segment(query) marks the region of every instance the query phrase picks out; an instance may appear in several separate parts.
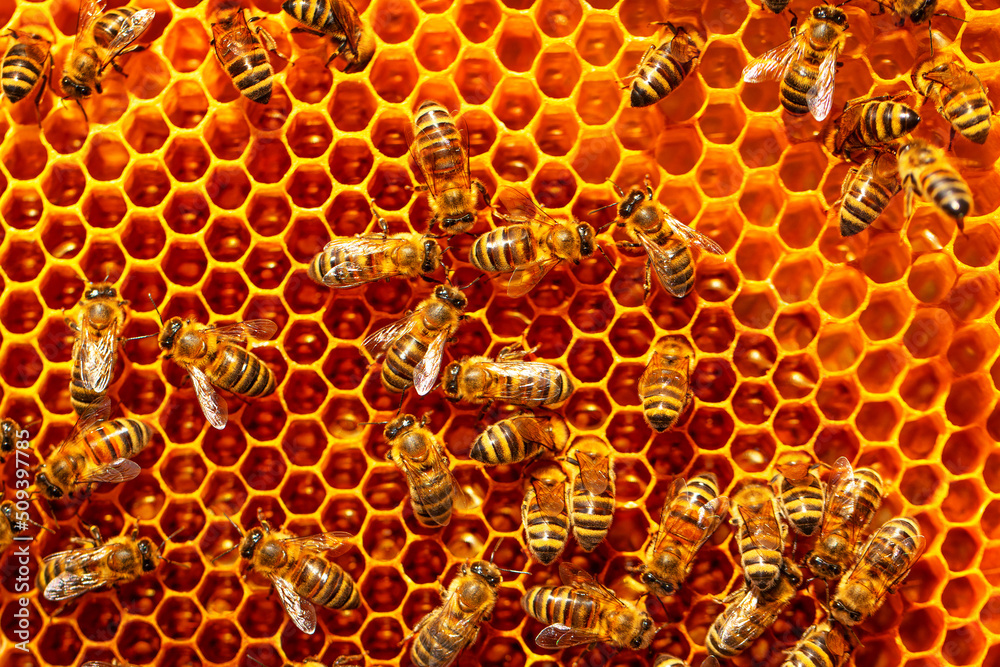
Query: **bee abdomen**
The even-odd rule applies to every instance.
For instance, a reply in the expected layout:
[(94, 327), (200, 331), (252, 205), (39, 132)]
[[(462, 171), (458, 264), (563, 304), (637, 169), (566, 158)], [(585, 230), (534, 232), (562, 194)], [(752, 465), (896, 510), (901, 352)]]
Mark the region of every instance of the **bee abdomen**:
[(818, 478), (810, 475), (810, 484), (792, 487), (783, 493), (781, 499), (792, 527), (802, 535), (811, 536), (821, 524), (824, 504), (824, 495)]
[[(568, 398), (574, 389), (569, 377), (561, 370), (552, 366), (539, 369), (534, 377), (529, 391), (519, 400), (517, 404), (533, 407), (544, 405), (560, 403)], [(524, 382), (525, 378), (521, 378), (514, 376), (506, 376), (500, 380), (508, 385), (501, 395), (518, 395), (516, 388), (509, 385)]]
[[(733, 614), (731, 605), (717, 616), (706, 637), (706, 648), (710, 654), (723, 658), (731, 658), (741, 653), (748, 643), (761, 634), (761, 630), (756, 622), (751, 618), (746, 618), (741, 633), (727, 632), (730, 618)], [(746, 636), (752, 632), (752, 636)]]
[(209, 377), (221, 387), (241, 396), (252, 397), (267, 396), (274, 391), (276, 384), (274, 376), (270, 369), (254, 355), (246, 350), (235, 345), (226, 345), (214, 362)]
[(416, 365), (423, 359), (427, 349), (427, 345), (421, 338), (408, 333), (399, 339), (387, 352), (382, 367), (381, 376), (383, 387), (388, 391), (396, 393), (402, 393), (413, 386), (413, 377)]
[(782, 557), (778, 551), (757, 548), (753, 553), (753, 560), (744, 563), (744, 575), (759, 591), (765, 591), (774, 587), (780, 578)]
[(581, 547), (588, 552), (593, 551), (605, 538), (610, 528), (615, 507), (615, 501), (607, 492), (598, 496), (587, 491), (583, 487), (582, 481), (578, 479), (574, 484), (572, 499), (572, 521), (573, 533)]
[(95, 42), (102, 47), (107, 47), (119, 34), (137, 10), (127, 7), (122, 7), (104, 13), (95, 23), (93, 27), (93, 34)]
[(132, 419), (119, 418), (102, 422), (94, 429), (85, 434), (82, 441), (88, 456), (93, 463), (103, 465), (120, 458), (132, 458), (148, 446), (152, 437), (152, 429), (144, 422)]
[(93, 405), (101, 400), (107, 391), (98, 392), (92, 389), (82, 378), (82, 363), (79, 359), (78, 355), (74, 354), (73, 357), (74, 361), (72, 365), (70, 387), (69, 386), (71, 404), (77, 414), (82, 415)]
[(532, 491), (525, 514), (525, 533), (530, 550), (542, 564), (550, 564), (564, 549), (567, 541), (569, 525), (567, 514), (552, 515), (542, 512), (538, 503), (537, 498)]
[(537, 257), (537, 248), (529, 228), (523, 225), (510, 225), (479, 236), (474, 243), (469, 255), (471, 263), (481, 270), (489, 272), (508, 272), (534, 262)]
[(354, 609), (360, 604), (360, 595), (357, 587), (352, 578), (340, 567), (321, 558), (313, 556), (305, 556), (301, 560), (295, 573), (296, 591), (303, 597), (319, 605), (333, 609)]
[(332, 2), (338, 0), (286, 0), (282, 6), (284, 10), (301, 23), (319, 31), (331, 34), (342, 34), (344, 30), (337, 20), (332, 11)]
[(950, 169), (937, 169), (923, 174), (923, 189), (927, 192), (927, 196), (940, 208), (954, 218), (961, 219), (965, 217), (971, 208), (971, 196), (965, 183), (958, 174)]
[(901, 137), (915, 128), (920, 120), (919, 115), (907, 106), (893, 102), (885, 101), (866, 103), (859, 129), (859, 134), (863, 143), (867, 146), (872, 146)]
[(779, 85), (779, 96), (783, 107), (790, 113), (797, 115), (804, 115), (809, 113), (808, 100), (808, 93), (816, 81), (817, 75), (816, 67), (803, 62), (792, 65)]
[(684, 405), (686, 394), (680, 388), (669, 382), (655, 382), (648, 386), (640, 386), (639, 394), (641, 399), (645, 415), (651, 427), (658, 432), (662, 432), (672, 427), (677, 421)]
[(272, 83), (273, 71), (263, 48), (256, 45), (250, 53), (227, 64), (226, 68), (233, 81), (236, 88), (244, 95), (253, 101), (264, 104), (269, 102), (272, 92)]
[(45, 55), (36, 47), (21, 43), (17, 43), (9, 50), (4, 58), (0, 72), (0, 79), (3, 83), (3, 91), (12, 102), (17, 102), (27, 96), (37, 82), (44, 65)]
[(464, 157), (460, 135), (450, 115), (444, 107), (436, 102), (427, 100), (418, 109), (415, 123), (418, 130), (415, 141), (418, 151), (433, 172), (430, 176), (446, 177), (464, 169)]
[(567, 586), (558, 587), (537, 587), (529, 589), (522, 599), (522, 606), (526, 613), (543, 623), (558, 623), (577, 628), (586, 628), (592, 625), (595, 619), (596, 613), (594, 602), (589, 596), (579, 594), (574, 588)]
[(448, 664), (455, 654), (456, 649), (460, 648), (456, 635), (443, 631), (442, 614), (426, 626), (416, 636), (411, 654), (414, 664), (418, 667), (434, 667), (439, 665)]
[(419, 501), (411, 491), (411, 505), (418, 520), (423, 526), (434, 527), (447, 525), (450, 521), (453, 508), (453, 495), (454, 491), (451, 481), (442, 473), (424, 481), (420, 499)]
[(679, 298), (687, 295), (693, 286), (694, 276), (693, 254), (687, 246), (680, 242), (669, 241), (676, 244), (666, 251), (670, 268), (670, 284), (665, 286), (673, 295)]
[(826, 647), (825, 633), (798, 645), (781, 667), (836, 667)]
[(528, 445), (512, 427), (508, 419), (489, 426), (473, 443), (470, 452), (471, 458), (487, 465), (498, 465), (518, 462), (524, 460), (529, 454)]
[(895, 189), (888, 188), (880, 182), (868, 177), (863, 173), (860, 177), (856, 178), (842, 204), (840, 214), (841, 236), (850, 236), (861, 232), (868, 228), (886, 208), (891, 198), (895, 193)]
[(682, 83), (687, 73), (686, 69), (682, 67), (671, 57), (665, 53), (670, 43), (659, 47), (651, 53), (646, 63), (640, 68), (631, 90), (630, 101), (632, 107), (645, 107), (656, 103), (668, 95)]
[(991, 110), (986, 97), (981, 95), (969, 95), (963, 91), (951, 90), (941, 96), (942, 113), (963, 136), (979, 144), (985, 143), (990, 130), (990, 124)]

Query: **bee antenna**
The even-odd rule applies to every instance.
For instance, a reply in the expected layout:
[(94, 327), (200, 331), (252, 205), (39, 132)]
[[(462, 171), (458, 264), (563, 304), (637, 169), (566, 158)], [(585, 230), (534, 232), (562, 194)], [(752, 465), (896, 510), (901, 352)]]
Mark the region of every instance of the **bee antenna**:
[(611, 207), (617, 206), (619, 202), (613, 202), (609, 204), (592, 210), (587, 214), (594, 214)]
[(165, 537), (164, 541), (160, 545), (159, 549), (161, 553), (164, 549), (167, 542), (172, 541), (173, 536), (174, 537), (183, 530), (183, 528), (179, 528), (171, 534)]
[(122, 338), (118, 340), (123, 343), (147, 338), (159, 335), (155, 332), (140, 336)]
[(163, 324), (162, 316), (155, 302), (152, 297), (152, 295), (148, 293), (147, 295), (150, 301), (154, 308), (155, 313), (156, 312), (161, 323), (162, 326)]
[(469, 283), (463, 286), (456, 288), (460, 291), (463, 291), (471, 286), (483, 278), (486, 274), (481, 274)]
[(359, 425), (385, 425), (389, 423), (388, 421), (383, 421), (379, 422), (360, 422)]
[(595, 244), (598, 249), (608, 262), (611, 267), (613, 272), (616, 272), (617, 270), (614, 264), (604, 249), (600, 244)]
[(224, 512), (222, 513), (229, 522), (237, 531), (242, 538), (244, 534), (242, 530), (233, 520), (227, 513)]
[(521, 571), (508, 569), (504, 568), (498, 568), (500, 567), (497, 568), (503, 572), (531, 575), (531, 572), (527, 571)]
[(502, 537), (497, 543), (490, 557), (489, 562), (493, 562), (495, 555), (503, 541)]
[(267, 667), (266, 663), (263, 662), (258, 659), (249, 653), (247, 653), (247, 658), (262, 667)]
[(214, 565), (218, 560), (227, 555), (238, 548), (240, 547), (239, 542), (237, 544), (221, 553), (212, 559), (211, 563)]

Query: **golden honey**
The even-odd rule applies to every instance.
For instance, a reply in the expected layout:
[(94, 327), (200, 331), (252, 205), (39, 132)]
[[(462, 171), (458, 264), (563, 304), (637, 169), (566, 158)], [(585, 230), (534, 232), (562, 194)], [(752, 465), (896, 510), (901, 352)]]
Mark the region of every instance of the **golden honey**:
[[(538, 345), (537, 358), (567, 368), (577, 389), (562, 411), (573, 434), (605, 436), (616, 451), (618, 505), (606, 543), (587, 555), (573, 541), (563, 556), (634, 600), (624, 575), (638, 560), (674, 476), (714, 471), (725, 494), (771, 475), (777, 454), (799, 447), (830, 464), (840, 455), (878, 470), (891, 490), (872, 526), (904, 513), (917, 516), (929, 546), (902, 589), (860, 630), (855, 665), (915, 667), (1000, 664), (1000, 428), (998, 348), (1000, 141), (996, 128), (984, 146), (956, 138), (953, 154), (976, 202), (963, 234), (931, 205), (922, 203), (907, 224), (900, 196), (868, 231), (844, 240), (830, 211), (850, 165), (828, 157), (819, 141), (820, 123), (780, 112), (777, 83), (742, 84), (745, 63), (788, 38), (788, 18), (739, 0), (660, 2), (653, 0), (377, 0), (356, 7), (378, 36), (376, 56), (361, 74), (324, 68), (329, 40), (288, 33), (294, 24), (275, 0), (247, 4), (295, 64), (274, 57), (277, 85), (267, 107), (243, 100), (213, 56), (205, 2), (136, 0), (130, 6), (158, 12), (139, 42), (150, 48), (122, 59), (127, 78), (109, 71), (102, 94), (83, 102), (92, 124), (53, 94), (76, 28), (77, 2), (0, 0), (0, 24), (12, 29), (50, 14), (56, 75), (42, 104), (41, 129), (30, 99), (0, 111), (0, 386), (3, 414), (30, 425), (33, 445), (46, 455), (70, 430), (74, 419), (69, 400), (71, 333), (62, 320), (88, 282), (109, 276), (132, 306), (126, 337), (158, 331), (151, 295), (165, 318), (190, 315), (207, 324), (268, 317), (280, 326), (275, 343), (254, 350), (278, 375), (274, 396), (246, 403), (229, 397), (230, 423), (222, 432), (207, 426), (183, 370), (160, 360), (155, 338), (126, 342), (110, 396), (160, 433), (138, 459), (144, 470), (136, 480), (94, 493), (76, 517), (64, 510), (58, 535), (42, 534), (32, 545), (32, 581), (44, 554), (64, 549), (92, 523), (113, 537), (135, 518), (154, 541), (181, 529), (165, 552), (174, 561), (120, 589), (89, 594), (63, 609), (31, 590), (29, 652), (16, 649), (16, 558), (3, 559), (0, 665), (73, 665), (112, 658), (159, 667), (266, 664), (367, 652), (379, 665), (409, 664), (400, 640), (438, 603), (437, 580), (450, 581), (461, 562), (497, 545), (496, 564), (533, 573), (505, 576), (494, 617), (459, 664), (492, 667), (569, 664), (582, 648), (552, 655), (533, 644), (541, 625), (523, 616), (519, 599), (527, 587), (556, 584), (556, 569), (528, 565), (519, 520), (520, 467), (483, 468), (467, 454), (481, 428), (477, 406), (449, 404), (439, 392), (406, 398), (405, 412), (434, 412), (429, 426), (459, 461), (455, 472), (475, 504), (441, 530), (419, 527), (408, 507), (405, 482), (390, 464), (377, 426), (398, 407), (359, 348), (364, 336), (413, 308), (428, 291), (424, 283), (396, 281), (336, 293), (307, 279), (307, 264), (331, 236), (359, 234), (371, 225), (370, 199), (386, 214), (391, 232), (425, 231), (430, 209), (407, 164), (412, 111), (426, 98), (440, 101), (468, 131), (472, 173), (492, 191), (507, 183), (531, 193), (555, 215), (575, 215), (599, 227), (614, 213), (588, 214), (616, 199), (608, 178), (629, 189), (649, 174), (658, 198), (676, 217), (722, 245), (725, 257), (698, 255), (694, 291), (679, 301), (657, 286), (643, 303), (643, 253), (609, 247), (617, 272), (600, 255), (553, 271), (524, 299), (509, 299), (502, 283), (478, 282), (467, 290), (469, 319), (447, 351), (451, 358), (494, 353), (508, 344)], [(319, 630), (310, 637), (297, 632), (262, 578), (243, 581), (232, 559), (210, 560), (239, 539), (222, 512), (248, 528), (260, 510), (290, 533), (344, 530), (357, 536), (351, 551), (335, 560), (360, 583), (362, 608), (347, 613), (319, 609)], [(927, 24), (896, 29), (893, 16), (859, 1), (845, 6), (851, 31), (837, 76), (834, 110), (851, 98), (906, 88), (913, 66), (929, 55)], [(685, 591), (663, 609), (648, 601), (661, 630), (653, 649), (699, 661), (719, 596), (740, 577), (732, 528), (722, 527), (699, 555)], [(677, 429), (652, 437), (635, 388), (654, 340), (682, 334), (694, 344), (693, 401)], [(631, 110), (621, 83), (653, 40), (655, 21), (669, 20), (702, 35), (702, 59), (680, 87), (658, 106)], [(935, 50), (948, 49), (981, 77), (1000, 109), (997, 0), (944, 0), (938, 8), (967, 22), (934, 17)], [(821, 603), (801, 591), (772, 629), (735, 664), (773, 664), (823, 612)], [(948, 125), (926, 104), (916, 134), (947, 146)], [(479, 275), (465, 259), (472, 237), (451, 240), (456, 285)], [(622, 652), (613, 665), (651, 665), (652, 656)], [(812, 3), (795, 0), (790, 8), (803, 17)], [(3, 479), (12, 480), (16, 461), (8, 458)], [(474, 232), (491, 229), (484, 212)]]

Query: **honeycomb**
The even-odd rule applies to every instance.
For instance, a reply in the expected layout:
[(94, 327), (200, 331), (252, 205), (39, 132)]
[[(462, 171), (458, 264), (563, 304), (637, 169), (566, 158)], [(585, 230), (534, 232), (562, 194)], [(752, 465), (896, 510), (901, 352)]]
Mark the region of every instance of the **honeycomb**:
[[(788, 38), (789, 14), (774, 16), (743, 0), (593, 0), (361, 0), (358, 9), (377, 34), (378, 52), (365, 73), (324, 69), (327, 41), (298, 33), (275, 0), (249, 5), (293, 62), (274, 57), (277, 86), (267, 107), (241, 99), (212, 54), (205, 5), (192, 0), (134, 0), (157, 11), (143, 45), (85, 106), (91, 125), (49, 85), (39, 128), (31, 101), (2, 106), (0, 157), (0, 385), (3, 414), (30, 425), (34, 447), (46, 455), (74, 423), (69, 398), (71, 335), (62, 318), (88, 282), (110, 277), (133, 306), (127, 337), (159, 330), (150, 295), (166, 318), (180, 314), (213, 323), (265, 317), (279, 324), (276, 343), (256, 350), (280, 379), (274, 396), (251, 403), (230, 400), (231, 422), (222, 432), (207, 426), (182, 370), (160, 359), (154, 337), (126, 342), (110, 396), (158, 430), (135, 481), (99, 490), (79, 508), (62, 508), (59, 534), (36, 536), (30, 570), (92, 523), (114, 536), (136, 521), (157, 542), (179, 530), (156, 574), (61, 606), (28, 593), (32, 633), (27, 653), (16, 649), (15, 558), (2, 560), (2, 665), (75, 665), (94, 659), (170, 667), (267, 664), (366, 652), (379, 665), (409, 664), (400, 640), (438, 602), (437, 581), (450, 582), (460, 562), (497, 548), (496, 563), (532, 574), (507, 575), (493, 619), (458, 664), (513, 667), (567, 665), (584, 650), (542, 651), (533, 642), (540, 625), (525, 618), (518, 601), (528, 587), (555, 582), (555, 569), (529, 564), (521, 543), (519, 467), (482, 468), (467, 456), (480, 424), (476, 407), (408, 395), (403, 410), (434, 413), (430, 426), (447, 445), (476, 508), (435, 531), (416, 524), (378, 426), (397, 406), (358, 347), (365, 335), (415, 306), (427, 287), (400, 281), (335, 293), (306, 279), (307, 262), (330, 237), (373, 229), (369, 201), (386, 213), (391, 231), (425, 230), (429, 208), (408, 165), (407, 133), (413, 108), (429, 97), (454, 110), (468, 134), (473, 173), (492, 191), (511, 182), (559, 213), (604, 225), (614, 213), (588, 213), (615, 200), (608, 179), (630, 188), (649, 174), (662, 204), (724, 247), (725, 257), (700, 256), (693, 295), (678, 301), (658, 288), (643, 302), (643, 256), (604, 241), (617, 272), (599, 256), (551, 273), (524, 299), (512, 300), (496, 284), (482, 280), (468, 289), (470, 317), (445, 361), (526, 341), (540, 359), (568, 368), (577, 390), (563, 410), (573, 435), (603, 435), (617, 451), (618, 507), (607, 542), (588, 555), (571, 541), (565, 555), (632, 600), (637, 595), (624, 575), (637, 561), (673, 476), (713, 471), (729, 494), (747, 480), (767, 479), (777, 454), (798, 447), (829, 463), (842, 456), (877, 469), (892, 489), (873, 525), (904, 512), (918, 517), (929, 547), (904, 586), (860, 632), (855, 665), (1000, 665), (1000, 433), (998, 323), (1000, 233), (991, 220), (1000, 204), (1000, 132), (981, 147), (957, 138), (953, 150), (976, 201), (964, 232), (926, 203), (907, 224), (900, 195), (868, 232), (844, 239), (828, 215), (848, 168), (821, 149), (818, 122), (781, 113), (777, 83), (742, 85), (740, 73), (747, 61)], [(239, 538), (223, 512), (247, 529), (260, 510), (295, 534), (341, 529), (358, 536), (339, 563), (360, 582), (362, 606), (348, 613), (319, 609), (320, 630), (308, 637), (297, 631), (261, 578), (240, 579), (235, 556), (210, 561)], [(837, 78), (834, 108), (856, 96), (905, 89), (912, 66), (930, 51), (927, 25), (896, 27), (893, 17), (859, 1), (845, 6), (851, 33)], [(694, 661), (719, 606), (714, 601), (739, 578), (732, 529), (724, 526), (706, 546), (682, 595), (649, 608), (663, 628), (653, 647)], [(635, 388), (653, 341), (665, 335), (687, 335), (696, 348), (692, 404), (679, 427), (655, 438), (643, 421)], [(630, 109), (619, 86), (667, 18), (703, 36), (702, 60), (680, 89), (654, 108)], [(936, 50), (950, 49), (986, 81), (994, 108), (1000, 109), (996, 0), (943, 0), (932, 24)], [(51, 15), (57, 80), (75, 34), (77, 2), (0, 0), (0, 25), (11, 28)], [(802, 592), (770, 632), (734, 664), (778, 664), (785, 649), (823, 612), (819, 600)], [(917, 133), (947, 146), (948, 127), (927, 104)], [(652, 656), (596, 650), (588, 664), (649, 665)], [(464, 262), (472, 238), (451, 240), (456, 282), (478, 275)], [(794, 0), (790, 8), (803, 17), (811, 3)], [(483, 214), (475, 232), (494, 224)]]

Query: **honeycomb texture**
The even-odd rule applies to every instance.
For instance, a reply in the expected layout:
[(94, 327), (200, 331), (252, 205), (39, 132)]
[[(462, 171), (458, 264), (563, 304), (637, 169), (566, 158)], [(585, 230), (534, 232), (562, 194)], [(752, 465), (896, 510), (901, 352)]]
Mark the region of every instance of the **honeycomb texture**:
[[(157, 541), (180, 528), (166, 564), (128, 587), (89, 595), (63, 609), (30, 593), (33, 635), (27, 655), (7, 645), (3, 665), (69, 665), (117, 656), (140, 666), (248, 665), (248, 651), (269, 664), (367, 651), (378, 664), (409, 664), (398, 643), (438, 601), (437, 580), (450, 581), (460, 562), (501, 544), (497, 564), (533, 573), (507, 576), (493, 620), (460, 664), (491, 667), (568, 664), (581, 648), (556, 656), (534, 646), (539, 624), (524, 618), (518, 599), (528, 587), (554, 581), (555, 569), (528, 565), (521, 545), (518, 468), (483, 469), (467, 457), (479, 425), (476, 408), (408, 396), (407, 412), (434, 411), (431, 426), (458, 460), (455, 471), (478, 507), (439, 531), (419, 527), (408, 506), (403, 479), (388, 462), (379, 427), (362, 426), (397, 408), (358, 349), (365, 335), (414, 306), (427, 289), (404, 281), (334, 294), (306, 279), (306, 264), (330, 236), (360, 233), (371, 224), (369, 199), (387, 213), (391, 232), (425, 229), (429, 209), (408, 167), (406, 134), (413, 108), (430, 97), (455, 110), (469, 134), (473, 173), (492, 191), (506, 181), (532, 193), (545, 206), (603, 225), (612, 213), (587, 213), (614, 200), (607, 178), (629, 188), (649, 173), (661, 203), (724, 247), (726, 257), (699, 257), (694, 294), (675, 300), (657, 286), (644, 304), (641, 255), (608, 247), (618, 272), (598, 258), (551, 274), (523, 301), (482, 280), (468, 290), (471, 318), (448, 351), (451, 357), (491, 352), (525, 337), (540, 358), (567, 367), (578, 389), (563, 411), (574, 434), (603, 434), (617, 452), (618, 508), (607, 542), (589, 556), (572, 543), (563, 557), (588, 566), (630, 598), (622, 575), (636, 562), (673, 475), (713, 471), (730, 493), (746, 479), (766, 479), (777, 453), (801, 447), (827, 463), (841, 456), (879, 470), (892, 489), (873, 525), (905, 512), (918, 517), (929, 547), (902, 590), (862, 630), (856, 665), (909, 666), (1000, 664), (1000, 452), (997, 276), (1000, 132), (980, 147), (958, 138), (954, 149), (976, 200), (964, 234), (927, 204), (905, 225), (899, 196), (869, 232), (844, 240), (827, 216), (848, 167), (824, 153), (816, 139), (819, 123), (781, 114), (775, 84), (743, 85), (744, 63), (788, 38), (788, 17), (734, 0), (634, 0), (375, 0), (359, 9), (378, 35), (378, 52), (366, 72), (348, 75), (324, 67), (324, 40), (295, 34), (276, 0), (251, 5), (294, 64), (275, 58), (277, 87), (267, 107), (242, 100), (212, 56), (205, 6), (190, 0), (135, 0), (158, 14), (140, 43), (150, 46), (105, 79), (105, 93), (84, 103), (93, 125), (49, 91), (39, 129), (31, 102), (4, 106), (0, 120), (0, 281), (0, 384), (3, 414), (31, 424), (34, 444), (45, 454), (70, 430), (70, 335), (60, 310), (73, 306), (87, 281), (110, 277), (133, 306), (126, 336), (148, 335), (159, 328), (148, 294), (170, 315), (191, 315), (211, 323), (265, 317), (278, 323), (277, 343), (257, 349), (281, 383), (272, 398), (247, 404), (230, 400), (230, 425), (222, 432), (207, 427), (183, 371), (159, 358), (154, 338), (126, 343), (111, 396), (159, 430), (135, 481), (95, 493), (76, 517), (64, 510), (59, 536), (43, 535), (34, 544), (44, 555), (65, 547), (84, 522), (116, 535), (135, 520)], [(296, 630), (260, 578), (241, 583), (234, 554), (213, 565), (211, 559), (238, 539), (222, 512), (249, 528), (259, 508), (297, 534), (340, 529), (358, 536), (349, 554), (336, 560), (360, 582), (363, 608), (348, 613), (319, 610), (320, 630), (308, 638)], [(852, 31), (837, 79), (835, 107), (856, 96), (906, 88), (912, 66), (928, 52), (927, 26), (895, 28), (893, 18), (858, 3), (846, 6)], [(653, 647), (693, 659), (719, 606), (711, 601), (738, 578), (731, 529), (724, 526), (703, 551), (685, 593), (652, 612), (663, 629)], [(697, 348), (693, 403), (679, 428), (654, 438), (643, 421), (635, 386), (653, 341), (667, 334), (686, 334)], [(667, 100), (650, 109), (629, 109), (619, 86), (666, 17), (707, 37), (697, 71)], [(938, 8), (969, 22), (934, 18), (935, 48), (950, 48), (984, 79), (1000, 109), (996, 0), (949, 0)], [(17, 27), (48, 11), (56, 30), (55, 71), (59, 74), (75, 33), (77, 3), (0, 1), (0, 26)], [(763, 641), (734, 663), (774, 664), (823, 608), (803, 592)], [(3, 562), (1, 632), (13, 643), (15, 560)], [(946, 146), (948, 126), (926, 106), (918, 133)], [(611, 659), (614, 665), (647, 665), (651, 658), (626, 652)], [(466, 258), (471, 237), (458, 237), (451, 255)], [(469, 265), (454, 260), (459, 283), (477, 275)], [(811, 4), (795, 0), (790, 7), (803, 17)]]

